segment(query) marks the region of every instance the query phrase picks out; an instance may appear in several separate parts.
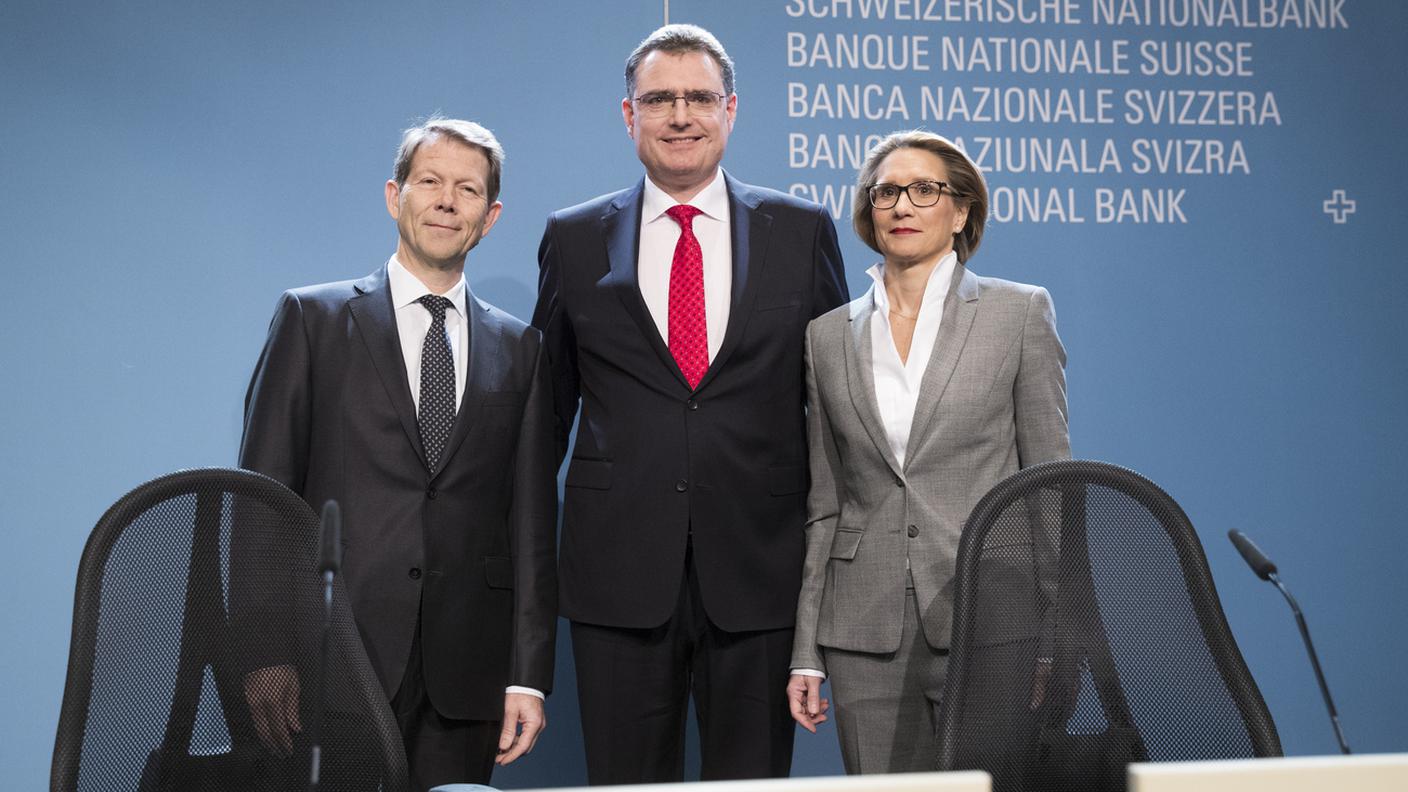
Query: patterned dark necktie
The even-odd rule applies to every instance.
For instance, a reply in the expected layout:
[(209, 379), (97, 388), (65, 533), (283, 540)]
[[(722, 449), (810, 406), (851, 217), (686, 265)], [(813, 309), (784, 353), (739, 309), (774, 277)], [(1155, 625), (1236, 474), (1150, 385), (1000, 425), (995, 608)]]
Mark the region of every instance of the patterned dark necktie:
[(447, 309), (454, 304), (445, 297), (429, 294), (417, 299), (432, 315), (432, 321), (423, 343), (421, 360), (418, 426), (429, 469), (435, 472), (454, 422), (456, 410), (455, 396), (456, 380), (452, 353), (446, 331), (445, 318)]
[(690, 205), (677, 205), (667, 210), (667, 214), (681, 226), (681, 232), (673, 256), (669, 285), (668, 325), (668, 348), (691, 388), (696, 388), (708, 369), (708, 343), (701, 249), (692, 229), (692, 219), (703, 212)]

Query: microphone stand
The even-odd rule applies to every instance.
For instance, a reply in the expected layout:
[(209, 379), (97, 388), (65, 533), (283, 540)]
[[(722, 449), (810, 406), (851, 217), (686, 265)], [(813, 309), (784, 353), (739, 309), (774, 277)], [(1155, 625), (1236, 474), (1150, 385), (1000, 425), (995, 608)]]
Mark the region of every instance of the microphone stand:
[(1270, 572), (1266, 579), (1273, 583), (1288, 603), (1294, 615), (1330, 718), (1341, 753), (1345, 755), (1352, 754), (1342, 731), (1339, 717), (1309, 633), (1308, 626), (1298, 603), (1281, 581), (1277, 573)]
[(1338, 714), (1324, 675), (1303, 614), (1296, 600), (1280, 580), (1277, 568), (1243, 532), (1233, 529), (1228, 532), (1229, 538), (1247, 563), (1260, 578), (1273, 583), (1286, 600), (1292, 611), (1305, 646), (1321, 693), (1324, 700), (1341, 753), (1345, 755), (1352, 754), (1342, 730)]
[(317, 679), (317, 693), (310, 731), (310, 763), (309, 792), (317, 792), (320, 786), (322, 751), (322, 728), (326, 704), (328, 672), (332, 623), (334, 582), (341, 565), (341, 537), (340, 510), (336, 501), (330, 500), (324, 504), (321, 523), (319, 567), (323, 583), (323, 611)]

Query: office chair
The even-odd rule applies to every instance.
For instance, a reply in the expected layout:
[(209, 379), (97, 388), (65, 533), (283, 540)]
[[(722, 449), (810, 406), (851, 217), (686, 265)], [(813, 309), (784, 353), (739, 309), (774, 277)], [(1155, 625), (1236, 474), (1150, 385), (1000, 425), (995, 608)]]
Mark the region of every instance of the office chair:
[(958, 551), (949, 670), (939, 718), (940, 769), (984, 769), (993, 775), (995, 792), (1123, 791), (1129, 762), (1280, 756), (1281, 748), (1271, 716), (1229, 630), (1199, 540), (1185, 513), (1163, 490), (1133, 471), (1094, 461), (1056, 461), (1025, 469), (1001, 482), (976, 505), (964, 528)]
[[(327, 637), (330, 661), (325, 678), (319, 676), (324, 620), (323, 586), (317, 570), (319, 527), (315, 514), (298, 496), (272, 479), (249, 471), (217, 468), (180, 471), (143, 484), (116, 502), (96, 524), (79, 566), (68, 672), (51, 771), (52, 792), (152, 792), (248, 790), (308, 790), (311, 731), (321, 733), (322, 769), (319, 790), (407, 790), (406, 762), (396, 724), (365, 654), (343, 588), (338, 583)], [(274, 741), (272, 751), (261, 742), (249, 707), (263, 669), (276, 669), (297, 684), (296, 706), (301, 727), (285, 750)], [(326, 679), (325, 705), (319, 722), (318, 691)]]

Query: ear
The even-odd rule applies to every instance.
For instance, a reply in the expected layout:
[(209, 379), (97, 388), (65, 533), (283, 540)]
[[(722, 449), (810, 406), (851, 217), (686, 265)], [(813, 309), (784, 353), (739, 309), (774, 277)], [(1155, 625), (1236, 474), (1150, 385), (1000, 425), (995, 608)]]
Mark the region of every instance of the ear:
[(965, 203), (955, 212), (953, 235), (956, 235), (962, 232), (966, 226), (967, 219), (969, 212), (969, 204)]
[(388, 212), (394, 220), (399, 220), (399, 196), (400, 190), (394, 179), (386, 182), (385, 189), (385, 193)]
[(736, 114), (738, 98), (736, 93), (729, 96), (725, 106), (726, 110), (726, 119), (728, 131), (731, 132), (734, 125)]
[(622, 109), (623, 119), (628, 136), (633, 138), (634, 134), (634, 110), (632, 101), (630, 96), (622, 99)]
[(501, 201), (496, 201), (487, 209), (481, 234), (481, 239), (488, 234), (490, 230), (495, 224), (500, 215), (503, 206)]

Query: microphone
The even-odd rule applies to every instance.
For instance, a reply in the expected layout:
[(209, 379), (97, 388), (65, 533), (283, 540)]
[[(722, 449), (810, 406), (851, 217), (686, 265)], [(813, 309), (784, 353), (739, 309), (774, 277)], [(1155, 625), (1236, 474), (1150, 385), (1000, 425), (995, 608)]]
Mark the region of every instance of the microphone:
[(1229, 538), (1248, 565), (1257, 576), (1274, 584), (1289, 604), (1297, 623), (1321, 692), (1327, 708), (1334, 732), (1342, 754), (1349, 755), (1351, 751), (1345, 740), (1337, 712), (1310, 636), (1307, 624), (1298, 603), (1280, 580), (1276, 565), (1241, 531), (1233, 529), (1228, 532)]
[(1245, 534), (1240, 531), (1233, 529), (1228, 532), (1229, 538), (1245, 561), (1257, 575), (1260, 579), (1270, 581), (1277, 572), (1277, 567)]
[(334, 500), (328, 500), (323, 507), (321, 520), (320, 547), (318, 566), (319, 572), (326, 576), (340, 572), (342, 560), (341, 525), (340, 505)]

